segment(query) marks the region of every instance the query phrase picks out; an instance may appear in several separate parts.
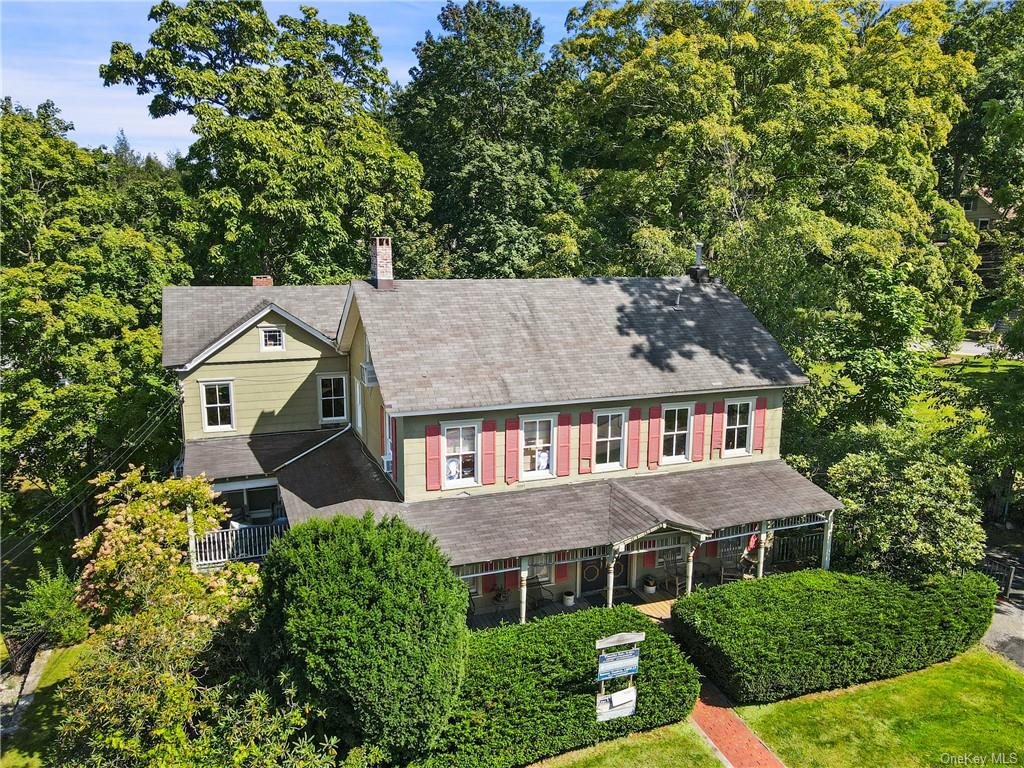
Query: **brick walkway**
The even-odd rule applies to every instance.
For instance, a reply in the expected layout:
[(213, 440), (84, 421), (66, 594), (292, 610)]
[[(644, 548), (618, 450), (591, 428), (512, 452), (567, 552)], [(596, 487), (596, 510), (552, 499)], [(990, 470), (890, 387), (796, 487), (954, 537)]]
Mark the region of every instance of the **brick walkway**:
[(700, 695), (690, 719), (703, 733), (733, 768), (786, 768), (783, 764), (734, 711), (728, 698), (714, 685), (705, 679), (702, 683)]

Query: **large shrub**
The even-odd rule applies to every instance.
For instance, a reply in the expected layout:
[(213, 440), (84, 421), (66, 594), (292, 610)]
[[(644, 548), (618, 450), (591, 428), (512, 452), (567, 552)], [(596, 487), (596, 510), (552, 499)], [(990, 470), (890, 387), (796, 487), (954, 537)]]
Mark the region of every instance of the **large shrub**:
[[(699, 689), (698, 674), (669, 635), (628, 605), (609, 609), (594, 609), (473, 633), (470, 638), (466, 676), (455, 712), (433, 754), (422, 763), (420, 768), (500, 768), (529, 764), (544, 757), (684, 719), (693, 708)], [(596, 639), (626, 631), (645, 631), (648, 639), (642, 644), (637, 687), (637, 714), (603, 723), (596, 722)]]
[(5, 629), (9, 633), (17, 636), (26, 637), (42, 631), (47, 642), (58, 645), (70, 645), (80, 642), (87, 636), (89, 628), (89, 615), (76, 603), (77, 580), (65, 572), (62, 563), (58, 560), (53, 574), (40, 563), (38, 579), (28, 579), (25, 588), (18, 591), (20, 600), (9, 609), (11, 621)]
[(864, 577), (817, 570), (808, 570), (756, 580), (744, 581), (697, 592), (678, 600), (672, 612), (683, 643), (706, 673), (728, 694), (739, 702), (767, 702), (815, 691), (832, 689), (913, 671), (954, 656), (978, 641), (990, 623), (997, 587), (991, 579), (971, 571), (962, 576), (935, 576), (926, 583), (911, 586), (882, 577)]
[(369, 514), (362, 519), (340, 516), (328, 521), (312, 521), (296, 527), (274, 543), (262, 566), (265, 657), (292, 671), (301, 698), (326, 712), (329, 732), (341, 736), (351, 747), (365, 742), (377, 746), (399, 763), (429, 748), (437, 738), (454, 705), (465, 663), (467, 590), (429, 536), (394, 518), (375, 523)]

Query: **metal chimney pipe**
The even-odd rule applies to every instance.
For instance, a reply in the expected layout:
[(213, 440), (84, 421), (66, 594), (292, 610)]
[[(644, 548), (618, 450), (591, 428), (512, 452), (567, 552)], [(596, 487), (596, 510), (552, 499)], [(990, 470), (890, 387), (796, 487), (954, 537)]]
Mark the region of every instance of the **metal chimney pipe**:
[(696, 256), (695, 266), (702, 266), (703, 262), (702, 258), (703, 252), (703, 242), (695, 242)]

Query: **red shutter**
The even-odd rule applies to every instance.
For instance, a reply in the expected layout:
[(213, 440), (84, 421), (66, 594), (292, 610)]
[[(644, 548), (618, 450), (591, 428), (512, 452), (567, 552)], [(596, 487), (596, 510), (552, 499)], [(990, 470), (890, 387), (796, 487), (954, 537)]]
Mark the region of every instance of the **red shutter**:
[(580, 413), (579, 446), (579, 474), (588, 474), (592, 472), (593, 432), (593, 412), (589, 411), (585, 411)]
[(652, 568), (656, 567), (657, 561), (657, 552), (653, 550), (644, 553), (643, 558), (643, 568)]
[[(492, 574), (482, 576), (482, 590), (483, 594), (488, 594), (495, 591), (497, 587), (497, 574)], [(485, 567), (488, 569), (493, 568), (493, 562), (488, 562)]]
[(660, 406), (653, 406), (649, 409), (648, 428), (648, 463), (649, 469), (655, 469), (660, 465), (661, 446), (662, 410)]
[(718, 552), (718, 542), (710, 542), (705, 545), (705, 556), (710, 558), (716, 557)]
[(504, 588), (510, 591), (519, 589), (519, 570), (506, 572), (504, 575)]
[(379, 411), (379, 421), (380, 443), (380, 455), (382, 459), (386, 452), (386, 417), (383, 405), (381, 405)]
[(391, 475), (393, 480), (397, 482), (398, 467), (397, 434), (397, 420), (395, 416), (390, 418), (391, 429), (390, 433), (391, 451), (392, 458), (391, 461)]
[(706, 415), (706, 404), (702, 402), (695, 403), (693, 425), (693, 431), (691, 447), (691, 460), (695, 462), (703, 461), (704, 456)]
[(495, 451), (496, 421), (483, 421), (482, 426), (481, 452), (482, 456), (481, 479), (481, 485), (490, 485), (495, 483)]
[(723, 432), (725, 417), (725, 400), (720, 400), (713, 403), (711, 451), (719, 450), (721, 456), (724, 452)]
[(629, 417), (627, 435), (627, 457), (626, 464), (627, 468), (637, 468), (639, 464), (640, 438), (640, 424), (643, 411), (639, 408), (631, 408), (628, 415)]
[(439, 424), (431, 424), (426, 426), (426, 486), (428, 491), (441, 490), (441, 429)]
[(757, 397), (755, 407), (753, 442), (753, 450), (764, 451), (765, 426), (766, 422), (767, 401), (767, 397)]
[[(568, 577), (569, 566), (568, 563), (559, 563), (555, 565), (555, 573), (554, 578), (556, 582), (566, 581)], [(564, 551), (557, 552), (557, 559), (567, 558), (568, 553)]]
[(505, 479), (507, 484), (513, 484), (517, 482), (519, 478), (519, 422), (518, 418), (510, 418), (506, 420), (505, 429)]
[(558, 416), (557, 442), (556, 471), (556, 476), (568, 476), (570, 473), (570, 455), (571, 423), (572, 419), (571, 414), (565, 413)]

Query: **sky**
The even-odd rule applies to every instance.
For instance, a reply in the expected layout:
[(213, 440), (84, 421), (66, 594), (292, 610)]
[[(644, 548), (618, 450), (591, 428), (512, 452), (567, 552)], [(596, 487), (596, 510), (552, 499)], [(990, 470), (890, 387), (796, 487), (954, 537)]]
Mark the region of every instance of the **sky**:
[[(138, 50), (144, 49), (155, 25), (146, 18), (153, 2), (20, 2), (0, 0), (0, 93), (30, 108), (51, 98), (62, 111), (62, 116), (76, 125), (70, 137), (84, 146), (112, 145), (119, 129), (123, 129), (132, 147), (144, 154), (152, 153), (163, 159), (171, 151), (185, 151), (191, 142), (191, 119), (183, 114), (153, 120), (148, 113), (149, 97), (137, 95), (131, 86), (104, 87), (97, 68), (108, 60), (111, 42), (129, 42)], [(440, 31), (436, 18), (444, 0), (394, 0), (374, 2), (354, 2), (305, 0), (304, 4), (317, 6), (325, 20), (345, 23), (349, 12), (365, 15), (381, 43), (384, 62), (392, 79), (407, 83), (409, 70), (415, 63), (413, 48), (427, 30)], [(560, 0), (520, 0), (544, 25), (546, 45), (558, 41), (564, 32), (564, 21), (570, 8), (583, 3)], [(299, 2), (266, 2), (266, 8), (272, 20), (283, 14), (298, 14)]]

